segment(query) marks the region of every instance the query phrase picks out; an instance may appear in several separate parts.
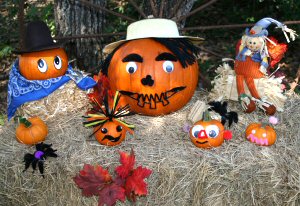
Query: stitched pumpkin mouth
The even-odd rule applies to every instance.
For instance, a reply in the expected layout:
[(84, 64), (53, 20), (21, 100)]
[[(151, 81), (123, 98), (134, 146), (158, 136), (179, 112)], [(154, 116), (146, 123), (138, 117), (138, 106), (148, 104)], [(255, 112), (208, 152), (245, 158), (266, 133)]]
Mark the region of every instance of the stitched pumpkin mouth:
[(114, 137), (110, 135), (105, 135), (103, 139), (102, 140), (102, 141), (106, 139), (112, 142), (118, 142), (120, 139), (122, 134), (121, 133), (118, 137)]
[(176, 87), (172, 89), (162, 93), (158, 94), (157, 93), (153, 94), (148, 94), (136, 93), (128, 91), (120, 91), (120, 93), (129, 97), (137, 101), (137, 105), (140, 107), (146, 107), (144, 106), (148, 104), (150, 105), (150, 109), (155, 109), (157, 108), (156, 104), (161, 103), (162, 103), (163, 106), (167, 106), (170, 102), (169, 103), (169, 98), (170, 98), (177, 93), (185, 89), (186, 87), (184, 86), (180, 86), (182, 87)]

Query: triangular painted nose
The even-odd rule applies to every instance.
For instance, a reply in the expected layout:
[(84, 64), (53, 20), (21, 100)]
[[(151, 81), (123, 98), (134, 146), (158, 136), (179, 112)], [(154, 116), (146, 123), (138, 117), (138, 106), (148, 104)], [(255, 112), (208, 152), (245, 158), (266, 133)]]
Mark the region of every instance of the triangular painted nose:
[(200, 130), (198, 134), (198, 138), (201, 139), (203, 139), (208, 138), (208, 137), (205, 130)]

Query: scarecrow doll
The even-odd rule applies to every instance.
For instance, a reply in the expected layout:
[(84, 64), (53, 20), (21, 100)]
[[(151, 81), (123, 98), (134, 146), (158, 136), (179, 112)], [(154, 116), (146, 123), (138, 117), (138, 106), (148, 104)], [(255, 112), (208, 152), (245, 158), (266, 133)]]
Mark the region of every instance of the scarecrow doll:
[(62, 86), (70, 80), (74, 81), (79, 89), (86, 90), (93, 87), (96, 83), (93, 79), (84, 75), (79, 71), (74, 71), (70, 65), (68, 65), (68, 58), (66, 53), (62, 47), (52, 39), (50, 31), (46, 24), (41, 21), (34, 21), (29, 23), (26, 28), (25, 37), (24, 41), (25, 45), (21, 50), (16, 52), (19, 56), (13, 65), (10, 73), (8, 87), (8, 119), (12, 118), (18, 108), (25, 103), (41, 99), (49, 95)]
[[(273, 23), (277, 25), (277, 27), (281, 28), (289, 43), (289, 39), (286, 32), (290, 33), (290, 37), (294, 40), (296, 35), (295, 31), (290, 29), (285, 25), (271, 18), (263, 18), (254, 25), (250, 30), (247, 28), (243, 37), (242, 37), (240, 45), (237, 46), (237, 54), (235, 62), (234, 69), (236, 74), (237, 92), (238, 90), (239, 100), (243, 109), (246, 113), (250, 113), (254, 111), (257, 105), (261, 109), (268, 115), (273, 115), (276, 111), (276, 107), (271, 103), (267, 101), (262, 97), (260, 97), (258, 93), (254, 83), (254, 79), (262, 78), (267, 76), (267, 70), (269, 66), (270, 62), (271, 53), (269, 49), (270, 45), (273, 47), (278, 45), (275, 41), (268, 37), (268, 32), (266, 28)], [(281, 46), (277, 48), (278, 53), (276, 63), (281, 59), (283, 55), (286, 50), (286, 46)], [(250, 92), (252, 97), (245, 94), (244, 83), (245, 82)]]
[(129, 104), (133, 112), (151, 116), (167, 114), (177, 110), (184, 106), (191, 98), (197, 85), (198, 77), (198, 70), (197, 57), (199, 53), (199, 49), (196, 45), (203, 40), (202, 38), (185, 36), (180, 36), (175, 22), (167, 19), (144, 19), (128, 25), (126, 39), (109, 44), (104, 49), (104, 53), (108, 54), (101, 67), (101, 75), (107, 76), (112, 90), (120, 92), (123, 96), (124, 104)]

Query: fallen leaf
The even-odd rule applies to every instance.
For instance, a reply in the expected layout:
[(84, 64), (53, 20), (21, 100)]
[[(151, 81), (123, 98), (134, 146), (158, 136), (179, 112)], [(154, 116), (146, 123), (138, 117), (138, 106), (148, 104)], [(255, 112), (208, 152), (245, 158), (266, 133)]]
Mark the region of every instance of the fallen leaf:
[(142, 168), (144, 167), (140, 166), (133, 170), (133, 171), (131, 175), (126, 179), (125, 188), (125, 193), (128, 199), (135, 201), (135, 197), (138, 196), (147, 195), (148, 191), (147, 190), (147, 183), (143, 180), (151, 175), (152, 172), (153, 171), (147, 168)]
[(124, 202), (125, 200), (125, 189), (122, 187), (116, 184), (112, 183), (112, 184), (107, 185), (100, 191), (99, 192), (99, 199), (98, 206), (105, 206), (103, 205), (109, 206), (113, 206), (118, 200)]
[(102, 168), (101, 166), (97, 165), (95, 167), (89, 164), (85, 164), (83, 168), (84, 169), (80, 171), (78, 175), (76, 175), (73, 179), (79, 188), (82, 189), (82, 195), (85, 196), (99, 195), (99, 190), (107, 184), (111, 182), (112, 179), (108, 171), (108, 170)]
[(119, 151), (120, 157), (120, 161), (121, 165), (115, 168), (115, 172), (122, 178), (124, 179), (128, 177), (133, 169), (135, 162), (135, 156), (133, 150), (131, 150), (130, 156), (128, 153)]

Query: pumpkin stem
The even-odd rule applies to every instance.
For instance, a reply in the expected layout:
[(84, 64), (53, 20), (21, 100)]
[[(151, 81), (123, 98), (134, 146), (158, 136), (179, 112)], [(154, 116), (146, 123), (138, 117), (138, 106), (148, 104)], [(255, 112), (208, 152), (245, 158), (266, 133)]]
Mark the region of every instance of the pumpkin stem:
[(207, 110), (203, 112), (203, 119), (202, 117), (203, 121), (211, 121), (212, 120), (208, 110)]
[(26, 129), (27, 128), (29, 127), (33, 124), (24, 117), (19, 116), (15, 116), (14, 119), (14, 120), (19, 122), (21, 125), (21, 123), (25, 125)]

